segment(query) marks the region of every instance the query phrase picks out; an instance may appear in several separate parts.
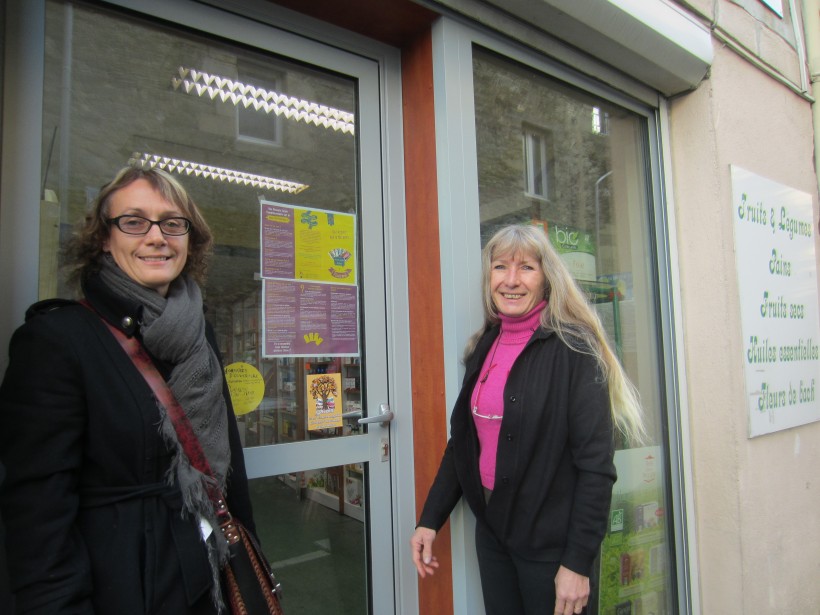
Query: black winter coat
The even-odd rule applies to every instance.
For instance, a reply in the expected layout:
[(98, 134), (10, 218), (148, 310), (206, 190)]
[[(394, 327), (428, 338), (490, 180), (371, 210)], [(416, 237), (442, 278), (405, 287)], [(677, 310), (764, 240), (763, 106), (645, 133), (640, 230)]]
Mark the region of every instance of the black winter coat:
[(527, 559), (558, 562), (573, 571), (589, 577), (595, 556), (606, 531), (612, 487), (616, 479), (613, 429), (608, 391), (593, 357), (569, 348), (554, 332), (537, 329), (511, 368), (504, 390), (504, 411), (498, 443), (495, 484), (492, 496), (486, 505), (479, 470), (479, 443), (469, 401), (485, 358), (499, 332), (497, 325), (482, 336), (467, 363), (464, 382), (451, 416), (451, 437), (417, 525), (438, 531), (462, 495), (480, 522), (486, 525), (509, 550)]
[[(35, 614), (170, 615), (214, 612), (210, 597), (212, 576), (198, 526), (193, 519), (182, 517), (180, 490), (164, 481), (172, 455), (158, 431), (160, 415), (150, 387), (99, 317), (80, 304), (47, 302), (30, 308), (26, 323), (15, 332), (10, 345), (10, 363), (0, 390), (0, 455), (8, 474), (0, 498), (7, 535), (8, 570), (19, 613)], [(232, 468), (227, 491), (228, 503), (234, 515), (254, 529), (242, 448), (225, 381)], [(137, 334), (142, 307), (110, 294), (96, 277), (84, 287), (87, 300), (110, 322), (129, 335)], [(169, 366), (157, 365), (167, 377)]]

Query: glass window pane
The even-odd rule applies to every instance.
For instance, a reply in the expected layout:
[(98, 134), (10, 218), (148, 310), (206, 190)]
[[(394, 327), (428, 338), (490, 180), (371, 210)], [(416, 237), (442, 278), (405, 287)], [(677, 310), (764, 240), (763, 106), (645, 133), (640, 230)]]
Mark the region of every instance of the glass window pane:
[[(263, 399), (248, 406), (235, 404), (244, 445), (253, 446), (356, 434), (362, 408), (358, 310), (352, 308), (346, 324), (357, 338), (342, 356), (320, 354), (322, 335), (315, 335), (317, 355), (305, 352), (272, 356), (265, 348), (264, 296), (260, 270), (260, 201), (353, 217), (358, 213), (356, 186), (357, 161), (355, 131), (340, 128), (355, 122), (356, 82), (264, 54), (85, 6), (49, 2), (47, 16), (43, 183), (54, 222), (43, 226), (41, 287), (45, 296), (70, 294), (56, 244), (64, 244), (100, 188), (118, 168), (135, 159), (163, 165), (177, 175), (201, 209), (214, 234), (215, 248), (204, 290), (209, 320), (214, 326), (225, 363), (256, 371), (264, 386)], [(308, 377), (317, 374), (337, 374), (341, 387), (332, 402), (343, 414), (331, 427), (313, 427)], [(320, 320), (339, 319), (326, 301)], [(276, 334), (268, 322), (268, 339)], [(359, 262), (344, 264), (355, 271)], [(124, 43), (139, 45), (139, 53)], [(288, 331), (294, 334), (298, 321)]]
[[(361, 288), (362, 275), (359, 239), (358, 157), (354, 113), (357, 108), (358, 81), (254, 49), (91, 4), (47, 0), (42, 175), (44, 191), (41, 255), (41, 293), (44, 297), (73, 295), (61, 249), (103, 184), (130, 161), (140, 160), (175, 174), (199, 206), (214, 233), (215, 246), (203, 292), (209, 321), (213, 325), (228, 375), (241, 437), (246, 447), (331, 438), (360, 433), (365, 367), (362, 345)], [(367, 464), (349, 464), (251, 480), (251, 490), (258, 533), (292, 605), (302, 613), (366, 613), (369, 605), (365, 514), (368, 483)], [(336, 251), (336, 245), (313, 245), (297, 224), (303, 220), (312, 228), (317, 220), (333, 227), (334, 242), (345, 230), (345, 255), (331, 254), (337, 281), (316, 281), (294, 267), (293, 280), (263, 280), (262, 253), (268, 249), (263, 207), (272, 202), (279, 210), (273, 221), (291, 220), (289, 262), (308, 262)], [(296, 324), (277, 326), (266, 287), (274, 282), (311, 293), (311, 309), (289, 309)], [(298, 346), (300, 319), (309, 312), (313, 323), (333, 329), (330, 334), (318, 328), (306, 332), (308, 349), (271, 351)], [(330, 339), (340, 328), (347, 337), (342, 349), (327, 350)], [(315, 420), (330, 408), (334, 414), (330, 424)]]
[[(367, 570), (363, 518), (351, 513), (351, 505), (361, 512), (361, 501), (363, 468), (359, 464), (341, 467), (316, 469), (298, 473), (254, 479), (250, 483), (260, 541), (268, 553), (276, 553), (271, 565), (282, 587), (285, 607), (300, 613), (320, 615), (331, 613), (358, 615), (367, 613)], [(282, 519), (290, 519), (291, 523), (283, 523)]]
[[(473, 65), (474, 74), (480, 217), (482, 246), (500, 226), (512, 223), (533, 223), (544, 228), (573, 275), (592, 301), (626, 370), (640, 391), (652, 440), (643, 448), (625, 449), (622, 442), (616, 455), (619, 479), (614, 488), (610, 528), (603, 544), (599, 569), (599, 592), (594, 597), (591, 612), (672, 612), (672, 536), (668, 518), (669, 496), (662, 431), (661, 376), (655, 307), (656, 298), (645, 143), (648, 138), (644, 119), (633, 113), (476, 47)], [(535, 167), (540, 155), (539, 167), (549, 171), (549, 181), (542, 175), (540, 186), (549, 188), (549, 199), (541, 198)], [(533, 133), (533, 127), (541, 127), (543, 138), (539, 140)], [(522, 191), (521, 176), (531, 178)], [(526, 144), (522, 156), (521, 134)]]

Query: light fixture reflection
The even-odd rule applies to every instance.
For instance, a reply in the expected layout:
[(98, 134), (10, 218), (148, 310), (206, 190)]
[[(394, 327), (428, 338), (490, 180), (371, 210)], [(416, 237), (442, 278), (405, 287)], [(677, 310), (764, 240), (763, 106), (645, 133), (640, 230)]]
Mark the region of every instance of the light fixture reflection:
[(232, 102), (235, 106), (242, 105), (246, 108), (252, 107), (258, 111), (262, 111), (298, 121), (302, 121), (349, 134), (354, 134), (355, 126), (355, 118), (354, 114), (302, 99), (297, 98), (216, 75), (194, 69), (179, 67), (177, 76), (173, 76), (171, 80), (174, 90), (181, 90), (188, 94), (195, 94), (201, 97), (208, 97), (212, 100), (218, 98), (223, 102)]
[(208, 178), (227, 182), (297, 194), (308, 188), (307, 184), (298, 183), (285, 180), (207, 165), (159, 155), (135, 152), (129, 160), (129, 165), (141, 168), (152, 168), (157, 167), (163, 170), (191, 176)]

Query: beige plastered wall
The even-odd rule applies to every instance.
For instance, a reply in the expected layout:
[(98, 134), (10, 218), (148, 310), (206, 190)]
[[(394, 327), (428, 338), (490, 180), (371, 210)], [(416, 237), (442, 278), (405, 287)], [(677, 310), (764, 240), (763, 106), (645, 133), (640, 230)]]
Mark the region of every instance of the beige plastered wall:
[(737, 277), (734, 249), (730, 165), (734, 165), (812, 195), (815, 222), (818, 210), (811, 104), (718, 43), (710, 76), (693, 92), (670, 101), (671, 159), (679, 257), (684, 348), (686, 364), (693, 477), (697, 555), (700, 595), (693, 597), (703, 614), (820, 614), (820, 422), (749, 439)]

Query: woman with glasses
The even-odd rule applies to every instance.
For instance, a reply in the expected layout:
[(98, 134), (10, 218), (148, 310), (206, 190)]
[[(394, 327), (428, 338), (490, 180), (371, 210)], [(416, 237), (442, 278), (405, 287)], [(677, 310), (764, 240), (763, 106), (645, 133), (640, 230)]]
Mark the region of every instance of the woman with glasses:
[(191, 466), (169, 416), (108, 326), (139, 340), (184, 410), (233, 515), (254, 531), (243, 452), (212, 329), (205, 321), (200, 288), (212, 242), (211, 233), (195, 204), (176, 180), (162, 171), (127, 167), (101, 190), (71, 248), (85, 305), (57, 299), (34, 304), (10, 343), (10, 363), (0, 390), (0, 458), (8, 471), (0, 498), (6, 530), (9, 575), (18, 613), (217, 614), (222, 604), (219, 570), (227, 554), (208, 494), (209, 479)]
[(607, 527), (611, 492), (616, 476), (613, 459), (615, 426), (629, 439), (639, 441), (644, 434), (638, 397), (607, 341), (601, 323), (539, 226), (508, 226), (498, 231), (482, 249), (484, 324), (467, 343), (463, 386), (452, 411), (450, 439), (411, 542), (414, 563), (421, 577), (434, 573), (438, 565), (432, 547), (437, 533), (462, 495), (476, 517), (476, 549), (486, 613), (492, 615), (583, 613), (589, 598), (591, 569)]

